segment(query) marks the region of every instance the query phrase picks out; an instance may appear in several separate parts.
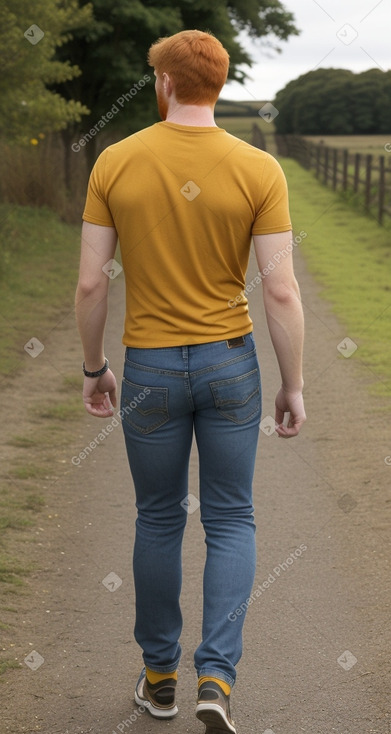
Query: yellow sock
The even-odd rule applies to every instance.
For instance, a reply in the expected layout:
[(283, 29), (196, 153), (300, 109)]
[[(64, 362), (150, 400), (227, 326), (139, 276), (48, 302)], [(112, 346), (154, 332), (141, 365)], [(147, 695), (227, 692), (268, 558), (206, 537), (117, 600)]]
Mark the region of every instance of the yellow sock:
[(153, 685), (153, 684), (158, 683), (168, 678), (172, 679), (177, 680), (178, 676), (177, 671), (172, 672), (168, 673), (160, 673), (153, 671), (146, 667), (146, 676), (149, 683)]
[(223, 691), (227, 696), (230, 695), (231, 690), (231, 686), (229, 684), (222, 680), (214, 677), (203, 676), (198, 679), (198, 686), (202, 685), (204, 682), (208, 681), (212, 681), (216, 683), (221, 687)]

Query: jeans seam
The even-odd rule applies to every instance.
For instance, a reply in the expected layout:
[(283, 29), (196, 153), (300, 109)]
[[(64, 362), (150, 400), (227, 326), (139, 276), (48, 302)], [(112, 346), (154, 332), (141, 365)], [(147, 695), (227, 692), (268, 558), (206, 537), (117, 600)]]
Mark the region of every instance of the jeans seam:
[(125, 359), (126, 365), (143, 372), (148, 372), (160, 375), (165, 375), (175, 377), (184, 378), (188, 373), (185, 371), (167, 370), (159, 368), (151, 367), (130, 361), (131, 360)]
[(239, 356), (202, 369), (188, 372), (182, 371), (167, 370), (139, 364), (126, 359), (126, 364), (133, 368), (137, 369), (141, 371), (148, 372), (155, 374), (164, 375), (175, 377), (183, 378), (189, 375), (193, 377), (196, 377), (216, 371), (224, 367), (230, 366), (239, 363), (255, 356), (257, 351), (253, 348), (251, 351)]

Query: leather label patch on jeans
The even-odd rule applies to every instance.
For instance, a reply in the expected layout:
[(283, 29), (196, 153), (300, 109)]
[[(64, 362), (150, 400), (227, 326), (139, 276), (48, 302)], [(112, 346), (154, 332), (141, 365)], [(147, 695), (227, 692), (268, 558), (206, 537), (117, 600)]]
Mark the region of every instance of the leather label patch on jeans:
[(228, 348), (233, 348), (237, 347), (244, 346), (245, 342), (245, 340), (244, 336), (239, 336), (241, 337), (231, 338), (233, 339), (228, 339), (226, 343), (227, 343)]

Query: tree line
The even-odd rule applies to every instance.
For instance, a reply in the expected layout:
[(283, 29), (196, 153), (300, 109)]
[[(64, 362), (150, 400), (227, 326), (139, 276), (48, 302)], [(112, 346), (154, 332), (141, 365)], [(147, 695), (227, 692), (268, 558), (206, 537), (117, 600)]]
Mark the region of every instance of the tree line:
[[(298, 33), (293, 16), (279, 0), (216, 0), (143, 0), (50, 0), (2, 0), (0, 11), (0, 93), (2, 100), (0, 115), (0, 138), (24, 143), (54, 131), (61, 131), (67, 144), (79, 139), (109, 114), (117, 100), (127, 100), (118, 113), (110, 118), (110, 129), (126, 130), (126, 135), (151, 122), (156, 115), (153, 76), (146, 60), (147, 49), (158, 38), (186, 29), (209, 30), (219, 38), (230, 54), (230, 78), (242, 82), (247, 78), (240, 65), (251, 64), (251, 59), (238, 37), (243, 30), (252, 38), (266, 38), (265, 43), (273, 46)], [(152, 80), (137, 95), (132, 92), (149, 73)], [(87, 147), (91, 158), (95, 157), (96, 136)]]
[(386, 134), (391, 133), (391, 71), (382, 71), (376, 68), (360, 73), (354, 73), (345, 69), (321, 68), (305, 74), (290, 82), (278, 92), (273, 103), (280, 113), (274, 120), (277, 133), (282, 134), (321, 135)]

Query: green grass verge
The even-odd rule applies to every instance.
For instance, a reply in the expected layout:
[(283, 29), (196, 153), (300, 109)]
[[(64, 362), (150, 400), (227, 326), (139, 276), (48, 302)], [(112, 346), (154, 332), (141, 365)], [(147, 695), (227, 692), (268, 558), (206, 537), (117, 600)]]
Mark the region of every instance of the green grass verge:
[[(2, 464), (3, 475), (0, 486), (0, 630), (13, 632), (14, 624), (8, 624), (10, 618), (7, 612), (15, 611), (4, 603), (12, 595), (17, 597), (26, 592), (26, 579), (35, 569), (35, 565), (30, 559), (29, 545), (36, 542), (34, 530), (39, 521), (40, 514), (46, 506), (47, 486), (58, 477), (59, 465), (58, 458), (60, 452), (69, 444), (69, 425), (71, 421), (78, 418), (85, 412), (80, 397), (71, 397), (69, 405), (62, 402), (63, 393), (70, 388), (80, 391), (80, 376), (72, 375), (64, 376), (58, 387), (58, 401), (42, 405), (40, 399), (27, 412), (27, 422), (25, 432), (10, 436), (5, 445), (13, 448), (13, 458)], [(13, 665), (0, 657), (0, 675)], [(31, 423), (35, 424), (32, 437)]]
[(57, 215), (48, 209), (7, 205), (2, 204), (0, 208), (0, 233), (2, 245), (2, 256), (0, 266), (0, 284), (2, 295), (0, 309), (1, 338), (0, 351), (0, 375), (12, 374), (24, 365), (26, 355), (23, 345), (34, 336), (44, 343), (46, 334), (66, 315), (72, 311), (78, 270), (80, 247), (80, 226), (71, 226), (61, 221)]
[[(317, 181), (314, 176), (290, 158), (279, 159), (288, 179), (292, 220), (295, 231), (305, 230), (309, 236), (299, 245), (310, 271), (322, 287), (321, 295), (332, 304), (332, 308), (339, 320), (346, 328), (346, 334), (357, 343), (358, 349), (350, 359), (362, 361), (373, 372), (373, 381), (369, 391), (389, 397), (391, 389), (390, 363), (391, 359), (391, 343), (389, 337), (391, 330), (391, 258), (390, 235), (388, 228), (380, 227), (372, 218), (357, 210), (354, 201), (349, 201)], [(250, 142), (250, 133), (254, 120), (250, 118), (227, 118), (218, 118), (218, 124), (229, 132)], [(370, 135), (367, 143), (370, 147), (375, 142)], [(366, 140), (360, 139), (361, 148), (365, 148)], [(263, 133), (268, 132), (262, 124)]]
[[(33, 335), (45, 343), (45, 335), (72, 311), (78, 271), (80, 247), (80, 226), (67, 225), (54, 213), (46, 208), (35, 208), (2, 204), (0, 208), (0, 230), (2, 253), (0, 268), (0, 286), (2, 295), (0, 307), (0, 375), (12, 378), (27, 362), (23, 346)], [(81, 390), (81, 375), (68, 375), (58, 385), (58, 400), (43, 403), (39, 398), (36, 406), (27, 412), (27, 425), (16, 435), (10, 435), (6, 444), (13, 449), (13, 461), (3, 462), (0, 489), (0, 580), (2, 600), (25, 592), (25, 580), (34, 568), (25, 551), (21, 554), (18, 548), (36, 540), (30, 533), (45, 505), (45, 498), (42, 494), (43, 483), (56, 471), (55, 452), (67, 443), (69, 422), (83, 413), (83, 407), (79, 396), (64, 400), (65, 393)], [(0, 673), (13, 666), (12, 661), (1, 660)], [(0, 617), (7, 612), (3, 601), (0, 608)], [(2, 630), (7, 630), (6, 620), (0, 619)]]
[(317, 182), (312, 175), (293, 160), (284, 158), (281, 162), (288, 180), (291, 212), (295, 231), (305, 230), (308, 235), (300, 245), (310, 270), (323, 288), (322, 296), (332, 303), (334, 311), (346, 328), (347, 334), (359, 347), (351, 359), (361, 360), (374, 373), (373, 391), (384, 396), (390, 396), (391, 380), (389, 368), (391, 357), (391, 343), (389, 337), (391, 330), (391, 252), (389, 231), (381, 227), (372, 219), (354, 210), (339, 196)]
[[(289, 186), (291, 215), (295, 231), (305, 230), (309, 236), (299, 245), (310, 271), (322, 288), (321, 295), (332, 304), (332, 309), (346, 329), (346, 333), (359, 347), (350, 359), (363, 362), (373, 373), (373, 381), (369, 391), (389, 397), (391, 389), (391, 377), (389, 367), (391, 359), (391, 342), (389, 338), (391, 331), (391, 258), (390, 235), (388, 228), (378, 226), (374, 219), (357, 210), (355, 201), (349, 201), (317, 181), (312, 173), (305, 170), (292, 159), (285, 158), (280, 160), (286, 174)], [(250, 118), (227, 118), (218, 118), (218, 124), (227, 129), (231, 133), (250, 141), (250, 132), (254, 120)], [(373, 144), (372, 136), (368, 136), (368, 146)], [(364, 149), (366, 141), (361, 139), (360, 144)], [(268, 132), (262, 124), (263, 133)]]
[(21, 668), (21, 664), (17, 661), (9, 659), (0, 662), (0, 675), (4, 674), (7, 670), (17, 668)]

